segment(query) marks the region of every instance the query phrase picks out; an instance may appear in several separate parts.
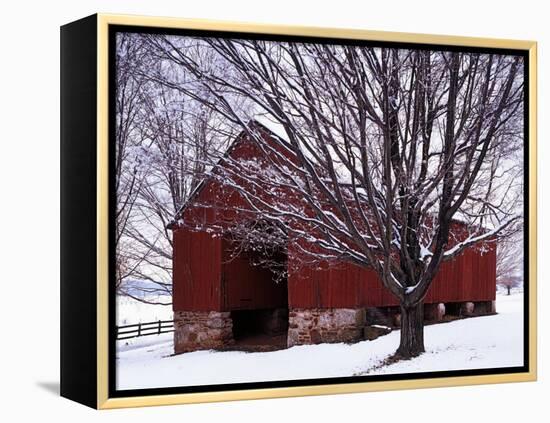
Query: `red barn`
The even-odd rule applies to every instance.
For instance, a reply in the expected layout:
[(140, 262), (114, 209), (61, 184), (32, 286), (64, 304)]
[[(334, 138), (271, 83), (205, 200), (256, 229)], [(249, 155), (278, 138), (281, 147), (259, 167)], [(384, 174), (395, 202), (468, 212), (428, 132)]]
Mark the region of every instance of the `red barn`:
[[(244, 252), (235, 257), (228, 238), (208, 229), (208, 224), (230, 223), (243, 218), (233, 211), (243, 200), (237, 192), (228, 190), (210, 177), (200, 184), (170, 227), (173, 232), (173, 305), (175, 325), (175, 353), (204, 349), (226, 348), (247, 338), (254, 338), (256, 344), (278, 342), (287, 346), (325, 342), (353, 342), (368, 336), (368, 327), (373, 324), (398, 325), (399, 309), (397, 299), (383, 287), (374, 271), (344, 262), (322, 269), (312, 267), (292, 272), (295, 255), (288, 248), (278, 253), (278, 260), (289, 269), (287, 280), (277, 280), (270, 269), (255, 265), (255, 252)], [(488, 314), (495, 311), (494, 304), (496, 289), (496, 245), (492, 242), (483, 253), (478, 249), (471, 248), (451, 261), (444, 262), (425, 299), (425, 319), (430, 320), (441, 320), (445, 314), (456, 315)], [(234, 159), (247, 158), (257, 153), (244, 131), (236, 139), (226, 154)], [(219, 208), (204, 206), (219, 198), (221, 190), (226, 207)], [(275, 135), (268, 129), (260, 125), (263, 136), (268, 140)]]

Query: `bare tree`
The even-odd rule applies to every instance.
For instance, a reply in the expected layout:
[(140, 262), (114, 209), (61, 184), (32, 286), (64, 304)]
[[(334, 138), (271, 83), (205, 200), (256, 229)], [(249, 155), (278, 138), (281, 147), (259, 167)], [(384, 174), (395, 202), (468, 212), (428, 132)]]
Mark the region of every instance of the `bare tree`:
[(165, 87), (155, 85), (154, 94), (148, 99), (143, 111), (145, 117), (141, 129), (147, 142), (147, 147), (142, 153), (148, 163), (148, 171), (136, 200), (132, 223), (127, 227), (126, 234), (134, 242), (133, 257), (141, 264), (134, 268), (133, 276), (141, 280), (146, 280), (157, 286), (156, 293), (171, 294), (172, 270), (172, 238), (167, 226), (178, 209), (184, 204), (199, 182), (205, 175), (211, 154), (224, 144), (229, 135), (220, 135), (224, 132), (214, 124), (211, 110), (189, 100), (181, 101), (181, 94), (174, 93)]
[(506, 289), (507, 295), (510, 295), (511, 289), (514, 288), (521, 287), (523, 282), (522, 278), (524, 262), (523, 251), (523, 240), (519, 233), (506, 239), (501, 240), (498, 245), (497, 252), (496, 281), (498, 285)]
[(511, 275), (513, 276), (508, 276), (501, 278), (498, 282), (498, 284), (506, 289), (507, 295), (511, 295), (511, 291), (513, 288), (520, 287), (521, 285), (521, 279), (517, 276), (515, 276)]
[(140, 44), (135, 43), (130, 34), (118, 33), (116, 41), (116, 80), (115, 113), (116, 124), (115, 133), (116, 150), (114, 172), (115, 177), (116, 207), (115, 216), (116, 222), (115, 226), (116, 270), (116, 288), (119, 293), (125, 279), (132, 274), (135, 267), (135, 262), (131, 256), (131, 243), (124, 237), (129, 225), (143, 177), (144, 169), (137, 153), (143, 141), (139, 130), (140, 124), (139, 119), (145, 83), (133, 72), (142, 59), (143, 50)]
[[(231, 190), (236, 190), (247, 203), (242, 212), (269, 222), (271, 237), (250, 229), (242, 231), (241, 238), (276, 243), (287, 242), (304, 262), (344, 260), (376, 271), (382, 283), (399, 301), (401, 309), (401, 338), (397, 354), (405, 359), (424, 352), (423, 321), (423, 300), (442, 262), (453, 259), (468, 247), (484, 248), (487, 244), (521, 229), (522, 214), (516, 209), (522, 195), (520, 149), (523, 133), (523, 65), (521, 57), (473, 53), (288, 43), (210, 38), (194, 40), (193, 47), (174, 36), (148, 36), (146, 42), (163, 58), (195, 77), (208, 96), (198, 95), (168, 76), (161, 83), (201, 101), (231, 122), (241, 126), (263, 158), (234, 161), (229, 155), (211, 176)], [(223, 77), (216, 68), (205, 69), (193, 53), (199, 48), (217, 54), (225, 62)], [(247, 123), (262, 114), (264, 125), (279, 128), (279, 136), (267, 142), (260, 125)], [(243, 97), (254, 105), (254, 114), (244, 114), (232, 100)]]
[(117, 180), (121, 180), (117, 201), (120, 217), (117, 221), (117, 259), (118, 267), (125, 270), (119, 272), (117, 287), (120, 293), (146, 303), (169, 305), (166, 296), (171, 294), (172, 284), (172, 245), (171, 232), (165, 227), (204, 177), (212, 161), (211, 155), (224, 147), (228, 140), (235, 135), (234, 129), (218, 118), (215, 111), (191, 97), (158, 82), (158, 75), (170, 75), (178, 78), (179, 83), (192, 92), (201, 88), (187, 80), (186, 74), (181, 72), (175, 74), (168, 63), (164, 63), (144, 42), (141, 34), (121, 34), (117, 48), (117, 75), (121, 75), (117, 83), (117, 132)]

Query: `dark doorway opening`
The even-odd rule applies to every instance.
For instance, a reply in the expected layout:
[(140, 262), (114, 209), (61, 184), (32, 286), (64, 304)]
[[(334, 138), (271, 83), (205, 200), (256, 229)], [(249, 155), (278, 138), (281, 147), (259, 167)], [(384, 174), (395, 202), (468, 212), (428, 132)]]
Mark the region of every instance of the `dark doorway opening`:
[(240, 350), (255, 351), (269, 351), (286, 348), (287, 344), (288, 320), (288, 309), (278, 308), (274, 309), (248, 310), (235, 310), (230, 313), (233, 321), (233, 334), (236, 348)]
[[(224, 239), (224, 259), (222, 280), (224, 308), (230, 312), (233, 324), (233, 337), (235, 341), (235, 349), (249, 351), (266, 351), (286, 348), (287, 344), (288, 318), (288, 300), (287, 261), (286, 245), (263, 245), (254, 243), (234, 237), (229, 233)], [(250, 222), (251, 231), (261, 231), (269, 236), (269, 230), (275, 230), (270, 226), (261, 222)]]

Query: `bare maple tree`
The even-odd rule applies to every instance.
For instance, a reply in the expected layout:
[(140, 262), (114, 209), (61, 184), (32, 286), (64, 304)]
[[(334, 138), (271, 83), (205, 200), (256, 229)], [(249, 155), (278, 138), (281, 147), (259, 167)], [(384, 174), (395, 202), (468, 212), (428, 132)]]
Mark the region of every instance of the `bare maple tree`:
[(145, 85), (143, 80), (136, 76), (134, 70), (140, 62), (143, 52), (142, 45), (135, 43), (130, 35), (122, 33), (117, 35), (116, 44), (116, 56), (115, 137), (116, 149), (114, 171), (115, 188), (116, 196), (115, 225), (116, 271), (116, 285), (117, 293), (121, 290), (124, 282), (133, 272), (135, 265), (130, 253), (131, 248), (129, 240), (125, 237), (141, 185), (143, 176), (143, 168), (136, 154), (143, 140), (140, 133), (140, 109)]
[[(205, 172), (211, 160), (210, 155), (222, 146), (228, 137), (213, 121), (212, 110), (188, 100), (182, 105), (181, 95), (175, 94), (165, 87), (154, 85), (154, 93), (142, 108), (144, 116), (141, 128), (146, 146), (141, 153), (142, 160), (147, 162), (148, 171), (135, 202), (132, 222), (126, 227), (126, 236), (132, 240), (133, 244), (131, 255), (139, 265), (134, 268), (133, 277), (151, 284), (148, 294), (171, 294), (172, 280), (172, 253), (173, 249), (171, 233), (167, 226), (176, 212), (186, 201), (198, 184), (205, 176)], [(159, 303), (149, 298), (146, 302)], [(161, 304), (168, 304), (165, 299)]]
[[(246, 201), (246, 211), (270, 224), (258, 226), (261, 230), (242, 229), (241, 239), (265, 244), (289, 243), (305, 261), (345, 260), (376, 271), (383, 285), (399, 300), (401, 311), (401, 338), (397, 354), (405, 359), (424, 352), (423, 300), (442, 262), (453, 259), (468, 247), (485, 248), (488, 243), (521, 230), (523, 212), (516, 206), (522, 197), (522, 167), (520, 151), (523, 140), (523, 58), (508, 55), (330, 45), (205, 38), (182, 42), (178, 37), (150, 35), (145, 40), (163, 60), (177, 66), (203, 88), (202, 94), (192, 91), (168, 74), (158, 81), (199, 101), (242, 129), (262, 153), (262, 159), (235, 161), (228, 155), (209, 177), (217, 178), (229, 189), (236, 190)], [(223, 65), (205, 68), (195, 57), (198, 49), (217, 55)], [(235, 98), (243, 98), (255, 106), (250, 114), (235, 106)], [(274, 127), (274, 142), (265, 142), (261, 126)], [(459, 218), (467, 231), (455, 232), (453, 224)], [(252, 118), (263, 125), (250, 124)]]
[(117, 193), (117, 266), (120, 270), (117, 277), (117, 286), (119, 293), (149, 304), (169, 305), (172, 286), (172, 237), (166, 226), (203, 178), (212, 161), (211, 157), (235, 135), (234, 129), (218, 118), (214, 110), (173, 88), (158, 82), (159, 75), (173, 76), (192, 93), (200, 88), (186, 80), (186, 74), (181, 72), (176, 74), (144, 43), (141, 34), (123, 33), (119, 35), (117, 49), (117, 153), (116, 157)]

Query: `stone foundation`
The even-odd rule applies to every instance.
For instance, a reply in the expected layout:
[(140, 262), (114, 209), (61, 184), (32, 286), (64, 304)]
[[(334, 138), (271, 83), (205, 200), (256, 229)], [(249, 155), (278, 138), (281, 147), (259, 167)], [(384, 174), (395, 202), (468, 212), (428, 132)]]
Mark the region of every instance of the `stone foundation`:
[(474, 303), (475, 305), (475, 314), (477, 315), (494, 314), (496, 313), (496, 301), (480, 301)]
[(363, 331), (365, 324), (365, 314), (364, 309), (345, 309), (292, 309), (289, 313), (289, 324), (287, 342), (288, 346), (311, 344), (343, 342), (353, 342), (363, 339)]
[(430, 304), (424, 304), (424, 321), (441, 321), (445, 315), (446, 311), (445, 304), (441, 303), (434, 303)]
[(454, 302), (445, 304), (445, 314), (452, 316), (461, 317), (471, 317), (487, 315), (496, 313), (496, 301), (467, 301), (465, 302)]
[(460, 311), (460, 315), (465, 316), (474, 316), (475, 304), (472, 302), (467, 301), (469, 302), (465, 302), (461, 303)]
[[(492, 314), (496, 314), (496, 301), (467, 301), (465, 302), (433, 303), (428, 303), (424, 304), (424, 320), (427, 322), (439, 322), (446, 320), (444, 316), (465, 317), (472, 317)], [(365, 309), (366, 315), (366, 325), (381, 325), (396, 328), (400, 328), (401, 316), (399, 307), (369, 307)]]
[(203, 311), (174, 311), (174, 349), (176, 354), (186, 352), (208, 349), (218, 349), (232, 345), (234, 342), (232, 328), (232, 320), (229, 312)]

